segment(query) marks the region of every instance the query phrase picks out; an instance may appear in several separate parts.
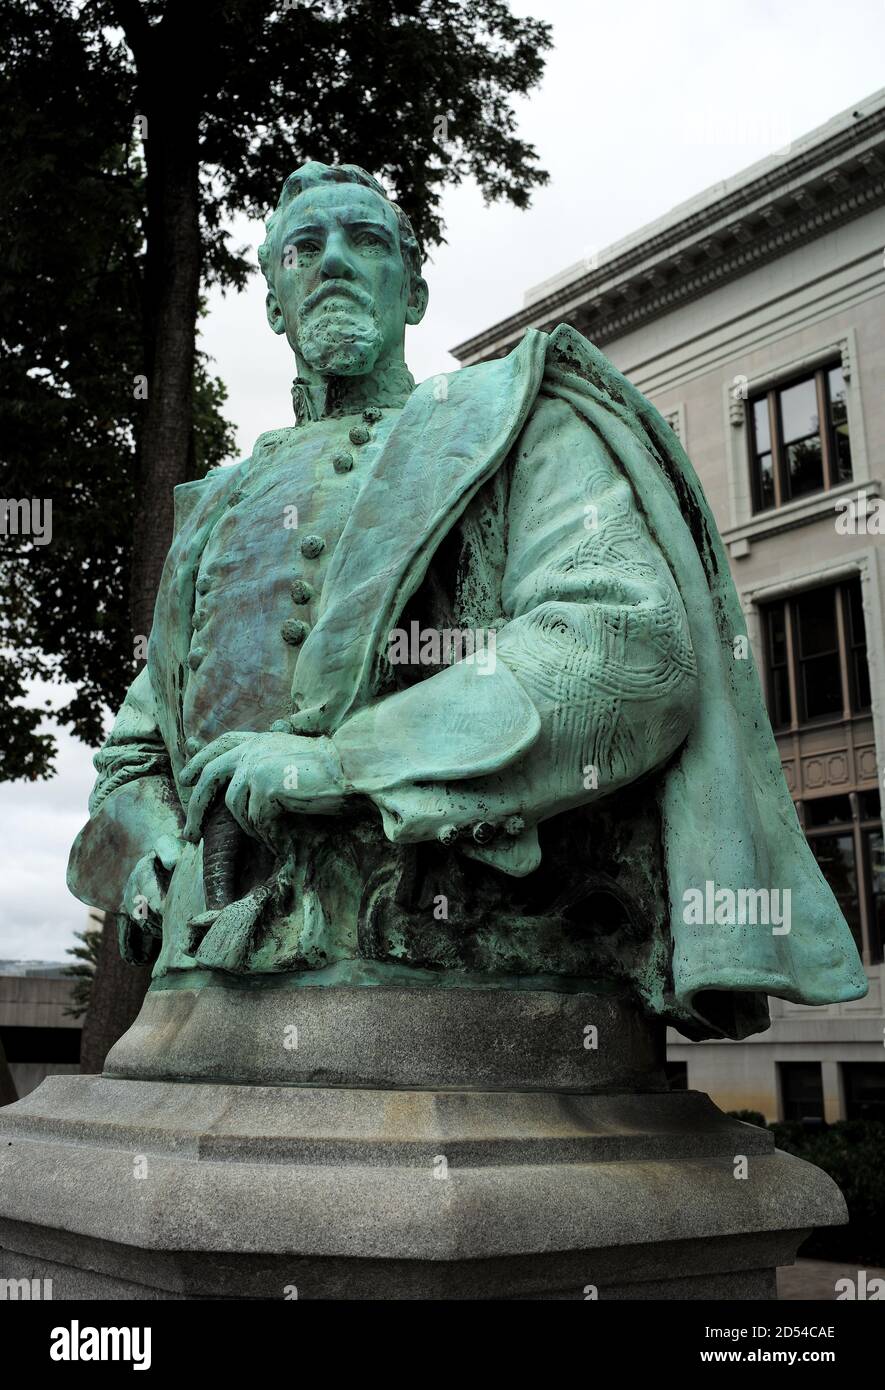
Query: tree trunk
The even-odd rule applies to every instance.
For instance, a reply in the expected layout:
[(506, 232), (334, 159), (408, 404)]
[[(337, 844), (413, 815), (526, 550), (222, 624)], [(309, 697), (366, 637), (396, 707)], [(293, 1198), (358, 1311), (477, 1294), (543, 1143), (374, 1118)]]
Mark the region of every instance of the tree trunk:
[(146, 415), (140, 442), (132, 559), (130, 610), (134, 638), (149, 635), (158, 585), (172, 533), (174, 487), (188, 479), (192, 440), (194, 363), (201, 260), (199, 217), (199, 160), (197, 112), (172, 106), (160, 93), (150, 104), (148, 150), (148, 236), (145, 283), (145, 326), (148, 391)]
[[(139, 71), (141, 114), (147, 117), (146, 157), (148, 214), (145, 277), (145, 370), (147, 378), (146, 414), (140, 440), (132, 553), (130, 613), (135, 655), (143, 654), (143, 640), (150, 632), (158, 584), (173, 530), (173, 488), (188, 479), (191, 446), (196, 325), (201, 268), (198, 98), (194, 91), (194, 55), (186, 34), (165, 31), (165, 22), (147, 36), (141, 31), (132, 47)], [(110, 1048), (135, 1019), (150, 980), (150, 969), (127, 965), (118, 953), (116, 932), (109, 919), (104, 934), (89, 1008), (84, 1023), (81, 1062), (83, 1072), (99, 1071)]]
[(150, 980), (150, 968), (128, 966), (119, 954), (116, 928), (113, 916), (109, 914), (105, 918), (95, 973), (91, 988), (89, 1005), (84, 1020), (81, 1042), (80, 1069), (83, 1074), (101, 1073), (107, 1053), (115, 1042), (136, 1018)]

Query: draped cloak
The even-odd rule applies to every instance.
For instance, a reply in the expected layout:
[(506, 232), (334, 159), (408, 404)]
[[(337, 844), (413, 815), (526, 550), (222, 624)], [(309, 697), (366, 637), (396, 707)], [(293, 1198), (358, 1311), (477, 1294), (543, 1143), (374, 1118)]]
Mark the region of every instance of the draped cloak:
[[(420, 587), (443, 539), (509, 456), (542, 393), (567, 404), (606, 447), (631, 487), (636, 506), (667, 564), (684, 606), (701, 683), (686, 735), (655, 781), (661, 831), (663, 892), (668, 906), (670, 944), (668, 1004), (652, 1005), (690, 1036), (744, 1036), (767, 1026), (767, 994), (809, 1005), (860, 998), (868, 987), (853, 938), (802, 832), (785, 781), (752, 656), (734, 639), (745, 638), (745, 624), (721, 540), (693, 467), (673, 432), (649, 402), (582, 336), (565, 324), (549, 336), (532, 329), (508, 357), (451, 374), (441, 402), (438, 378), (423, 384), (407, 403), (345, 526), (327, 571), (318, 618), (299, 655), (290, 728), (298, 734), (334, 736), (356, 751), (382, 723), (391, 698), (376, 700), (387, 637)], [(107, 862), (107, 847), (129, 865), (157, 833), (180, 826), (178, 774), (187, 757), (181, 712), (193, 600), (194, 559), (232, 488), (222, 471), (176, 490), (176, 536), (161, 586), (147, 666), (172, 781), (160, 779), (148, 753), (115, 772), (72, 852), (70, 885), (84, 900), (106, 905), (95, 879)], [(492, 700), (482, 704), (482, 680), (466, 685), (456, 666), (446, 673), (451, 709), (466, 699), (463, 723), (476, 723), (473, 776), (486, 739), (486, 769), (505, 782), (532, 733), (533, 710), (504, 662), (511, 728)], [(450, 781), (465, 775), (447, 759), (424, 713), (408, 729), (408, 705), (399, 704), (400, 749), (375, 780), (380, 791), (413, 781)], [(712, 883), (717, 893), (790, 892), (788, 930), (723, 916), (713, 923), (685, 910), (689, 896)], [(508, 855), (492, 846), (478, 857), (507, 873)], [(123, 799), (139, 781), (138, 804)], [(537, 845), (536, 828), (530, 824), (525, 835)], [(580, 458), (562, 464), (579, 473)]]

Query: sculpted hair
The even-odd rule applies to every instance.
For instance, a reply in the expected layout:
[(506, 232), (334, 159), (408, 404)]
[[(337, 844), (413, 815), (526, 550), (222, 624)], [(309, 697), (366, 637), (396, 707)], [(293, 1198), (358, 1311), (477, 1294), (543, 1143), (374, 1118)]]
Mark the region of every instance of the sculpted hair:
[(377, 179), (365, 170), (353, 164), (329, 165), (312, 161), (303, 165), (288, 176), (283, 186), (276, 208), (265, 223), (266, 237), (258, 249), (258, 261), (270, 289), (274, 289), (272, 257), (275, 233), (283, 213), (291, 201), (307, 189), (324, 182), (334, 182), (346, 184), (358, 184), (371, 189), (393, 208), (397, 221), (402, 258), (413, 282), (420, 276), (423, 260), (423, 252), (408, 216), (388, 195)]

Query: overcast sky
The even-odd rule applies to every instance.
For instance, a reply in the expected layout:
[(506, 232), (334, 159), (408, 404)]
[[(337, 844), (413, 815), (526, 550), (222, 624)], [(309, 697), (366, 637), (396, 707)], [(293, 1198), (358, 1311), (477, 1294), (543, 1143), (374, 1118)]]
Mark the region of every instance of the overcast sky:
[[(617, 7), (585, 0), (540, 0), (511, 7), (552, 21), (555, 42), (541, 90), (517, 105), (521, 135), (535, 145), (551, 180), (526, 213), (501, 204), (486, 209), (477, 188), (465, 185), (444, 196), (447, 244), (435, 250), (425, 271), (430, 287), (430, 308), (422, 326), (408, 331), (406, 356), (417, 379), (455, 367), (448, 349), (521, 306), (524, 290), (640, 227), (696, 193), (778, 149), (878, 89), (884, 81), (885, 7), (881, 0), (772, 0), (623, 0)], [(0, 906), (0, 958), (61, 959), (87, 914), (64, 887), (68, 847), (83, 822), (92, 775), (90, 750), (61, 734), (56, 778), (46, 784), (0, 784), (0, 827), (6, 864)], [(284, 339), (272, 335), (263, 318), (264, 284), (258, 272), (241, 296), (212, 296), (202, 339), (229, 391), (227, 414), (236, 423), (240, 456), (246, 456), (259, 432), (289, 424), (292, 363)], [(263, 235), (261, 224), (241, 220), (231, 227), (236, 242), (255, 248)]]

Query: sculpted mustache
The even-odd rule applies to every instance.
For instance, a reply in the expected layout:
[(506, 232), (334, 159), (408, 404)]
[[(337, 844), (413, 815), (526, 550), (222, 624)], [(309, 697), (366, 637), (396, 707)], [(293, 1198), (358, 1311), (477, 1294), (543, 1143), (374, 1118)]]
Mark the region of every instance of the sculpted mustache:
[(367, 312), (373, 312), (374, 304), (370, 296), (360, 289), (345, 282), (329, 282), (322, 285), (305, 299), (299, 311), (302, 316), (308, 314), (328, 297), (332, 296), (347, 297), (353, 300), (356, 304)]

